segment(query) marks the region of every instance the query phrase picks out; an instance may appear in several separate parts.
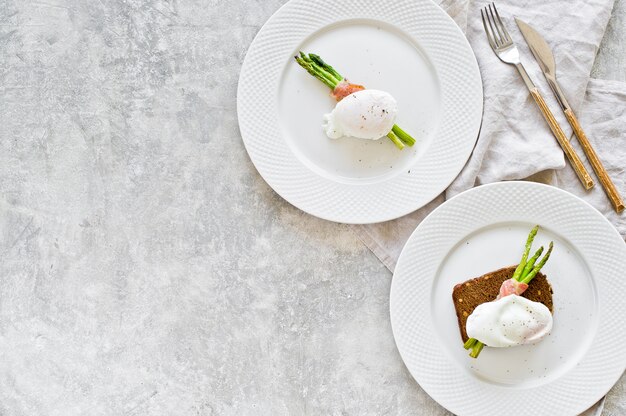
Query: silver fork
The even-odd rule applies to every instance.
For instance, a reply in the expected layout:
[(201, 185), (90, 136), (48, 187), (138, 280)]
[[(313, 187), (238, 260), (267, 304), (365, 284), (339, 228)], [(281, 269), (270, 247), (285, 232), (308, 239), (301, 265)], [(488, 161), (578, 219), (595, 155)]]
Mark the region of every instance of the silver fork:
[(569, 160), (583, 186), (587, 189), (593, 187), (594, 183), (589, 173), (576, 152), (571, 145), (557, 121), (547, 105), (543, 97), (533, 82), (520, 61), (519, 52), (503, 23), (495, 4), (496, 3), (492, 3), (481, 10), (482, 22), (491, 48), (501, 61), (516, 67), (531, 95), (541, 111), (553, 134)]

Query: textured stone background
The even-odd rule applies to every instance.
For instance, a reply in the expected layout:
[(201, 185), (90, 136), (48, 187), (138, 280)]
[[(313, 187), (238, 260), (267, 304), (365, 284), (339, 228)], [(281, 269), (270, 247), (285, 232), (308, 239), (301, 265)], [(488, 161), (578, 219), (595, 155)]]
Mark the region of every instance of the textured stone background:
[[(224, 1), (0, 0), (0, 415), (252, 415), (323, 414), (334, 415), (403, 414), (448, 415), (411, 380), (396, 351), (388, 318), (388, 293), (391, 275), (346, 227), (307, 216), (280, 199), (256, 173), (242, 146), (236, 121), (236, 83), (245, 51), (259, 28), (284, 1)], [(593, 73), (599, 77), (626, 80), (626, 0), (618, 0), (617, 9)], [(624, 395), (623, 381), (611, 394)], [(625, 410), (613, 407), (612, 415)]]

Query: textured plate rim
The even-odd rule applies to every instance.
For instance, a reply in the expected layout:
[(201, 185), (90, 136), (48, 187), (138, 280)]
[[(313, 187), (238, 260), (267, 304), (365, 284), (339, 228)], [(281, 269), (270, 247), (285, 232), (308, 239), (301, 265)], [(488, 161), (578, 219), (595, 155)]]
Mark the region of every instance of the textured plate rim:
[[(324, 10), (321, 0), (291, 0), (272, 15), (253, 40), (242, 65), (237, 92), (237, 109), (240, 131), (246, 149), (253, 163), (268, 185), (291, 204), (312, 215), (336, 222), (359, 224), (380, 222), (398, 218), (424, 206), (447, 188), (465, 165), (475, 145), (482, 120), (483, 103), (482, 82), (476, 58), (465, 36), (451, 18), (437, 5), (430, 0), (396, 0), (392, 2), (378, 2), (371, 0), (344, 0), (342, 7)], [(399, 175), (376, 184), (368, 185), (338, 183), (314, 173), (300, 161), (284, 143), (275, 111), (269, 109), (279, 109), (275, 94), (278, 89), (284, 63), (301, 42), (317, 31), (337, 22), (355, 19), (366, 19), (379, 21), (395, 26), (410, 37), (424, 49), (436, 70), (442, 87), (442, 120), (433, 140), (436, 144), (411, 167), (412, 175)], [(263, 77), (251, 70), (261, 58), (275, 70)]]
[[(626, 273), (626, 244), (618, 232), (603, 215), (585, 201), (565, 191), (548, 185), (521, 181), (488, 184), (468, 190), (452, 198), (434, 210), (413, 232), (402, 251), (393, 278), (390, 293), (390, 316), (393, 335), (400, 354), (411, 375), (429, 395), (447, 409), (459, 415), (502, 415), (529, 414), (544, 415), (563, 414), (564, 410), (579, 414), (593, 405), (607, 393), (626, 369), (626, 356), (618, 346), (626, 340), (626, 334), (615, 335), (611, 328), (625, 327), (624, 308), (621, 301), (626, 291), (619, 278)], [(500, 196), (500, 204), (506, 204), (502, 198), (508, 191), (524, 195), (522, 207), (509, 212), (492, 213), (477, 219), (455, 233), (459, 235), (482, 226), (504, 221), (543, 222), (536, 217), (547, 214), (538, 211), (553, 208), (549, 215), (561, 215), (560, 219), (549, 219), (550, 226), (559, 232), (558, 224), (563, 223), (582, 230), (582, 234), (593, 235), (585, 255), (596, 276), (599, 270), (611, 272), (601, 274), (603, 279), (593, 278), (599, 292), (599, 324), (592, 346), (584, 355), (578, 365), (559, 378), (539, 387), (520, 390), (507, 388), (482, 382), (463, 371), (436, 345), (420, 351), (422, 356), (429, 356), (426, 360), (415, 354), (415, 344), (410, 337), (416, 333), (436, 339), (430, 315), (430, 291), (435, 274), (428, 273), (425, 278), (416, 281), (422, 292), (406, 294), (406, 284), (411, 274), (411, 251), (422, 246), (419, 240), (435, 226), (440, 234), (447, 215), (458, 215), (459, 210), (470, 211), (481, 205), (480, 199), (490, 195)], [(438, 249), (440, 258), (428, 269), (436, 271), (440, 264), (442, 250), (449, 252), (451, 242), (445, 243), (446, 234), (440, 238), (430, 238), (428, 244), (441, 245)], [(406, 307), (427, 313), (427, 319), (417, 320), (408, 325)], [(581, 231), (564, 233), (579, 246)], [(573, 224), (581, 213), (585, 216), (585, 223)], [(558, 211), (565, 204), (569, 212)], [(423, 297), (409, 298), (424, 293)], [(498, 205), (498, 200), (489, 201)], [(419, 266), (424, 269), (424, 261)]]

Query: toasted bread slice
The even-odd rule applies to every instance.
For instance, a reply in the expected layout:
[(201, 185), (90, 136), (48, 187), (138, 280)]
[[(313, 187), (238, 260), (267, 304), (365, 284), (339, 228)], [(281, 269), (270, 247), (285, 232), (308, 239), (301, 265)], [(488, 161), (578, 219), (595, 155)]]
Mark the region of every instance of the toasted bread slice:
[[(474, 310), (479, 305), (485, 302), (495, 300), (498, 295), (502, 282), (512, 277), (517, 266), (511, 266), (494, 271), (481, 276), (458, 284), (454, 287), (452, 295), (458, 321), (460, 331), (463, 342), (467, 342), (466, 324), (467, 318)], [(553, 312), (552, 288), (545, 275), (540, 272), (531, 281), (528, 288), (521, 296), (533, 301), (542, 303), (549, 308)]]

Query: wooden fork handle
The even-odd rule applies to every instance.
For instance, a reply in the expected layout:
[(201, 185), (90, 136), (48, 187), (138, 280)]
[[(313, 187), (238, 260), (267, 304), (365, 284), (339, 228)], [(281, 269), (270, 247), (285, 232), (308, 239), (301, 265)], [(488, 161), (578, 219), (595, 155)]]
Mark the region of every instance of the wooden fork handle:
[(604, 189), (606, 194), (617, 213), (619, 213), (625, 209), (624, 201), (615, 186), (583, 130), (578, 120), (573, 111), (569, 107), (564, 111), (568, 121), (572, 127), (584, 152)]
[(544, 99), (536, 87), (529, 90), (533, 98), (540, 109), (553, 134), (567, 157), (581, 182), (586, 190), (590, 189), (594, 184), (593, 180), (584, 165), (582, 161), (571, 145), (568, 139), (552, 113), (548, 107)]

